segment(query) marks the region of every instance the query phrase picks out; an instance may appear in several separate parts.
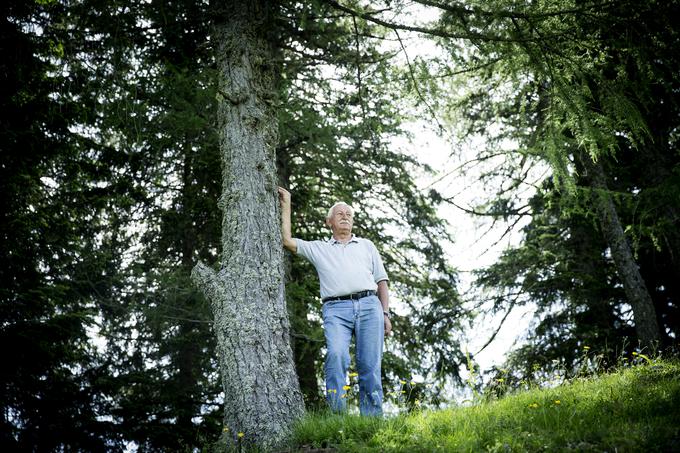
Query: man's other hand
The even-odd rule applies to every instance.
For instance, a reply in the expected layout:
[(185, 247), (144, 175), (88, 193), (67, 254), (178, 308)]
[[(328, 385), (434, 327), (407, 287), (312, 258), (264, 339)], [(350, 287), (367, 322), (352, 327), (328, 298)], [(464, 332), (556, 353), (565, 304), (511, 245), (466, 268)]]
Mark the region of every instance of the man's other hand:
[(389, 336), (391, 334), (392, 328), (391, 320), (386, 316), (384, 316), (384, 330), (385, 336)]

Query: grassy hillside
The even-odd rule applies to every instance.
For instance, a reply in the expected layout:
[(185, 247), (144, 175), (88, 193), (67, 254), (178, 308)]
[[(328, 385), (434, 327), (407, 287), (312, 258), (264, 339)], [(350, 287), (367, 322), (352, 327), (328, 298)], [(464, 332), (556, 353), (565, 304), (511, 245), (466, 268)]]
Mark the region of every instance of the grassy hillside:
[(627, 368), (615, 373), (587, 379), (581, 379), (550, 389), (535, 389), (511, 395), (499, 400), (437, 411), (424, 411), (382, 420), (368, 418), (324, 414), (310, 415), (296, 427), (292, 451), (384, 451), (405, 452), (438, 451), (500, 452), (517, 451), (600, 451), (617, 452), (640, 451), (680, 451), (680, 363), (655, 361), (644, 365)]

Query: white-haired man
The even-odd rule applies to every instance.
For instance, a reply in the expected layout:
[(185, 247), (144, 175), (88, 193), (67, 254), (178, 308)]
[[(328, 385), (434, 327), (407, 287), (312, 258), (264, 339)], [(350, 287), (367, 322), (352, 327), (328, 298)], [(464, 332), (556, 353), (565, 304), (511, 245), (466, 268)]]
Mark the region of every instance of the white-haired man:
[(315, 266), (320, 280), (320, 290), (323, 303), (322, 310), (327, 353), (324, 367), (327, 399), (332, 410), (341, 411), (346, 409), (347, 375), (350, 362), (349, 348), (353, 334), (356, 342), (356, 361), (359, 384), (359, 407), (362, 415), (382, 415), (382, 402), (381, 365), (384, 335), (391, 332), (387, 278), (384, 266), (375, 245), (367, 239), (358, 238), (352, 234), (354, 209), (343, 202), (336, 203), (329, 209), (326, 221), (332, 232), (332, 237), (325, 241), (306, 241), (291, 237), (291, 195), (286, 189), (278, 188), (282, 213), (282, 235), (284, 247), (294, 253), (302, 255)]

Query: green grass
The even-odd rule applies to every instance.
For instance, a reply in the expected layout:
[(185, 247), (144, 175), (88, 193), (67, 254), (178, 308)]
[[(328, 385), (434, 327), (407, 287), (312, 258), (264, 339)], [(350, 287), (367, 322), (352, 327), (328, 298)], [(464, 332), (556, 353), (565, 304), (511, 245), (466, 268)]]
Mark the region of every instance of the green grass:
[(593, 378), (575, 380), (555, 388), (529, 390), (494, 401), (436, 411), (424, 411), (383, 419), (374, 419), (348, 415), (310, 414), (295, 427), (292, 451), (303, 451), (316, 448), (352, 452), (383, 451), (387, 452), (462, 451), (468, 452), (489, 451), (496, 452), (518, 451), (601, 451), (616, 452), (639, 451), (680, 451), (680, 362), (654, 361), (649, 363)]

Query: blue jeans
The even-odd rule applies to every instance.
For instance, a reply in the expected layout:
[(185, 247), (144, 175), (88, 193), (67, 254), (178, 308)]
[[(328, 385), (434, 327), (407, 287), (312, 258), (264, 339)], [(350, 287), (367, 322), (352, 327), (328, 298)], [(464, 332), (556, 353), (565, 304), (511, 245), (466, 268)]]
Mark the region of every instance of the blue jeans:
[(381, 364), (384, 334), (384, 321), (381, 303), (376, 296), (369, 296), (358, 300), (342, 300), (326, 302), (322, 308), (327, 351), (325, 366), (326, 394), (330, 408), (335, 411), (346, 411), (346, 392), (343, 388), (347, 383), (347, 376), (350, 363), (349, 346), (353, 334), (356, 340), (356, 360), (359, 384), (359, 406), (361, 415), (382, 416), (382, 403)]

